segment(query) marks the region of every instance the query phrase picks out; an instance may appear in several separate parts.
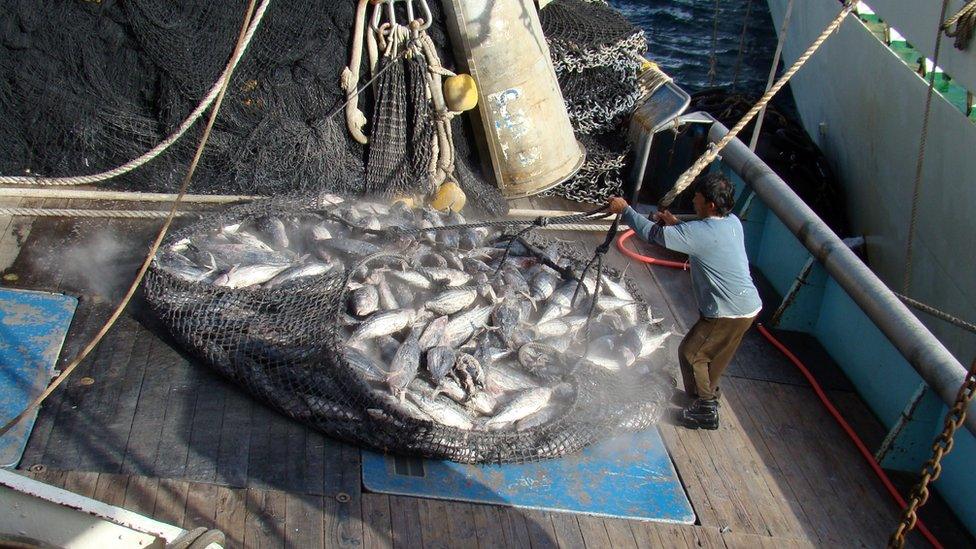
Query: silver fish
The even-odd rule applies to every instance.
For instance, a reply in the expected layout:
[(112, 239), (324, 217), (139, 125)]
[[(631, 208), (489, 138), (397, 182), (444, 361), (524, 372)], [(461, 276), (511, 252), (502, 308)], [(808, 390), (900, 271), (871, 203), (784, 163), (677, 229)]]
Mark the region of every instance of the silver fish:
[(379, 275), (376, 285), (378, 293), (380, 308), (384, 310), (391, 310), (401, 308), (385, 277)]
[(361, 323), (349, 338), (350, 343), (364, 340), (395, 333), (403, 329), (414, 319), (416, 314), (414, 310), (410, 309), (398, 309), (391, 311), (384, 311), (375, 313)]
[(541, 270), (533, 276), (530, 282), (530, 291), (533, 298), (543, 300), (549, 298), (555, 289), (559, 281), (559, 277), (546, 270)]
[(388, 373), (379, 363), (361, 351), (352, 347), (348, 347), (344, 350), (343, 355), (346, 361), (355, 371), (359, 373), (366, 379), (372, 381), (383, 381), (387, 378)]
[(406, 284), (422, 289), (429, 289), (433, 286), (433, 282), (428, 278), (422, 274), (416, 271), (409, 270), (407, 271), (390, 271), (389, 275)]
[(633, 301), (635, 298), (626, 288), (622, 282), (622, 277), (620, 282), (615, 281), (606, 275), (601, 275), (601, 285), (615, 298), (627, 301)]
[[(386, 405), (397, 413), (404, 415), (413, 419), (425, 421), (432, 421), (432, 418), (424, 412), (409, 400), (405, 400), (401, 402), (395, 397), (387, 393), (377, 392), (372, 393), (382, 400)], [(375, 419), (381, 420), (388, 420), (382, 410), (372, 409), (368, 409), (366, 413)]]
[(402, 401), (403, 399), (403, 393), (412, 380), (416, 377), (420, 361), (420, 350), (418, 341), (415, 335), (412, 334), (407, 337), (394, 356), (390, 366), (390, 371), (386, 381), (392, 393)]
[(466, 284), (471, 281), (471, 276), (463, 271), (455, 269), (449, 268), (422, 267), (417, 270), (423, 275), (432, 281), (445, 283), (451, 287), (461, 286)]
[(470, 338), (477, 329), (484, 328), (494, 306), (490, 305), (486, 306), (478, 307), (458, 315), (449, 321), (444, 330), (444, 340), (448, 346), (458, 347)]
[(537, 337), (544, 338), (562, 336), (568, 334), (571, 328), (569, 324), (563, 320), (557, 318), (555, 319), (544, 322), (535, 326), (534, 331)]
[(284, 270), (288, 268), (288, 265), (279, 265), (257, 264), (255, 265), (235, 266), (215, 279), (214, 285), (235, 289), (242, 288), (264, 283), (273, 278)]
[(523, 418), (517, 421), (515, 425), (516, 430), (523, 431), (546, 424), (558, 416), (559, 412), (564, 408), (555, 404), (549, 404), (538, 411)]
[(350, 303), (353, 314), (359, 317), (365, 317), (377, 311), (379, 307), (379, 295), (376, 287), (372, 285), (365, 285), (352, 292), (350, 299)]
[(289, 239), (285, 225), (283, 221), (276, 217), (264, 217), (257, 220), (256, 225), (259, 231), (265, 235), (268, 239), (273, 248), (280, 249), (284, 249), (289, 247)]
[(325, 223), (321, 223), (312, 226), (310, 230), (309, 235), (310, 239), (314, 242), (331, 239), (333, 237), (332, 233), (326, 225)]
[(584, 359), (608, 370), (617, 371), (634, 363), (636, 359), (636, 354), (630, 349), (624, 345), (617, 343), (618, 337), (614, 335), (608, 335), (596, 339), (589, 343)]
[(553, 390), (547, 387), (531, 388), (520, 393), (513, 399), (505, 405), (492, 417), (485, 423), (485, 427), (492, 429), (497, 429), (524, 418), (542, 409), (550, 400)]
[(446, 316), (441, 316), (428, 323), (419, 339), (420, 346), (422, 351), (426, 351), (432, 348), (443, 344), (444, 331), (450, 319)]
[(375, 343), (378, 350), (383, 361), (388, 364), (392, 362), (393, 358), (400, 347), (401, 343), (391, 336), (387, 335), (385, 336), (381, 336), (375, 339)]
[(425, 302), (425, 307), (429, 310), (439, 315), (450, 315), (458, 312), (466, 308), (472, 304), (478, 296), (476, 290), (458, 289), (448, 289), (437, 294)]
[(492, 415), (498, 404), (497, 399), (488, 393), (483, 391), (479, 391), (474, 394), (466, 401), (461, 403), (466, 407), (483, 415)]
[(264, 287), (270, 288), (283, 286), (302, 278), (324, 275), (334, 269), (334, 265), (327, 264), (316, 261), (310, 261), (305, 263), (293, 266), (283, 271), (267, 282)]
[(332, 239), (320, 241), (320, 245), (323, 245), (333, 250), (352, 256), (365, 256), (377, 253), (382, 250), (377, 245), (360, 240), (348, 238), (332, 238)]
[(409, 397), (423, 412), (431, 417), (437, 422), (447, 426), (465, 430), (471, 430), (474, 426), (474, 424), (465, 412), (443, 400), (429, 397), (410, 392)]
[(429, 349), (426, 354), (426, 366), (432, 381), (439, 383), (453, 368), (457, 360), (457, 353), (453, 348), (445, 346), (437, 346)]
[(537, 379), (516, 369), (504, 363), (498, 363), (491, 366), (487, 376), (487, 387), (494, 394), (499, 394), (503, 392), (528, 389), (538, 387), (540, 384)]

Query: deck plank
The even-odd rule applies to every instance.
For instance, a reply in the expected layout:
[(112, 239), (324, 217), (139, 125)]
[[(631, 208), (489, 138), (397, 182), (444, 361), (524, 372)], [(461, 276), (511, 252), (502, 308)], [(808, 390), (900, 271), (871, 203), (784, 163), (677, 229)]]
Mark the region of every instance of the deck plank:
[(449, 527), (451, 516), (448, 515), (445, 503), (441, 500), (431, 499), (424, 499), (419, 502), (421, 533), (423, 540), (423, 548), (428, 549), (446, 549), (451, 546), (451, 537)]
[(517, 510), (513, 509), (512, 512), (521, 514), (524, 518), (527, 532), (529, 536), (530, 543), (533, 548), (553, 548), (558, 547), (556, 534), (550, 513), (534, 510)]
[(530, 535), (528, 523), (524, 514), (515, 508), (490, 506), (496, 510), (508, 546), (523, 547), (529, 547), (533, 545), (532, 539)]
[(357, 493), (354, 498), (352, 494), (349, 501), (339, 502), (335, 496), (323, 496), (325, 517), (324, 518), (325, 524), (324, 529), (325, 533), (326, 545), (344, 547), (357, 547), (362, 546), (364, 538), (364, 526), (361, 514), (363, 512), (360, 497)]
[(391, 518), (390, 497), (384, 494), (374, 494), (369, 493), (363, 494), (361, 504), (364, 529), (363, 545), (364, 549), (384, 549), (393, 547), (392, 519)]
[(199, 367), (190, 363), (176, 351), (166, 346), (159, 346), (159, 354), (156, 358), (157, 364), (169, 371), (168, 390), (164, 401), (165, 409), (164, 421), (159, 432), (159, 444), (153, 469), (156, 475), (165, 478), (184, 478), (189, 449), (187, 442), (190, 438), (193, 416), (193, 407), (197, 376), (193, 369)]
[[(137, 324), (132, 331), (135, 342), (129, 355), (119, 387), (114, 413), (108, 423), (108, 438), (111, 444), (106, 450), (105, 468), (124, 474), (124, 465), (128, 443), (131, 437), (133, 425), (148, 364), (149, 351), (154, 337)], [(134, 319), (126, 318), (124, 322), (136, 324)]]
[(169, 368), (160, 360), (165, 343), (156, 336), (146, 336), (149, 342), (145, 357), (147, 365), (142, 385), (134, 413), (121, 470), (124, 473), (140, 475), (156, 475), (155, 467), (160, 441), (160, 436), (165, 421), (166, 401), (169, 394)]
[(153, 517), (160, 521), (175, 525), (182, 525), (186, 510), (189, 487), (189, 482), (170, 479), (161, 479), (158, 485)]
[(188, 454), (184, 477), (200, 482), (213, 482), (216, 478), (219, 456), (222, 421), (224, 414), (225, 395), (228, 388), (226, 383), (210, 370), (204, 370), (201, 365), (192, 365), (198, 370), (199, 376), (196, 386), (194, 407), (188, 442), (191, 450)]
[(324, 547), (323, 528), (323, 513), (322, 496), (311, 495), (287, 494), (286, 499), (285, 546), (290, 548), (317, 547)]
[(501, 508), (493, 505), (476, 504), (471, 506), (471, 510), (478, 547), (482, 549), (491, 548), (499, 548), (509, 546), (519, 546), (513, 533), (511, 542), (507, 544), (506, 538), (507, 516), (501, 515)]
[(125, 498), (126, 488), (128, 481), (128, 475), (101, 473), (98, 477), (93, 498), (109, 505), (118, 506), (122, 506)]
[(183, 522), (183, 528), (189, 530), (200, 527), (213, 528), (215, 523), (217, 500), (217, 486), (211, 483), (189, 482), (186, 505)]
[(214, 527), (224, 532), (226, 539), (226, 548), (244, 548), (245, 522), (246, 518), (247, 490), (240, 488), (232, 488), (224, 486), (216, 486), (216, 504), (214, 522)]
[(605, 524), (602, 518), (583, 515), (578, 515), (577, 519), (582, 538), (585, 546), (589, 548), (599, 548), (611, 546), (611, 541)]
[(565, 549), (580, 549), (586, 547), (580, 527), (579, 520), (581, 516), (565, 513), (548, 513), (550, 516), (558, 546)]
[(215, 478), (218, 483), (222, 483), (232, 487), (241, 488), (246, 487), (248, 483), (248, 463), (253, 425), (252, 420), (252, 407), (258, 404), (240, 388), (229, 388), (226, 392), (224, 399), (224, 411), (221, 423), (220, 437)]
[(64, 488), (69, 491), (90, 498), (94, 497), (98, 478), (98, 473), (76, 471), (68, 471), (65, 477)]
[(159, 479), (149, 477), (133, 475), (129, 477), (122, 505), (125, 509), (147, 516), (152, 516), (157, 496), (157, 492), (159, 484)]
[(393, 547), (401, 547), (418, 548), (423, 546), (420, 507), (422, 500), (416, 498), (395, 496), (391, 496), (390, 501), (393, 542)]
[(474, 505), (468, 503), (454, 502), (441, 502), (444, 506), (445, 514), (448, 518), (447, 523), (449, 528), (451, 547), (472, 547), (477, 546), (478, 540), (476, 529), (474, 513)]

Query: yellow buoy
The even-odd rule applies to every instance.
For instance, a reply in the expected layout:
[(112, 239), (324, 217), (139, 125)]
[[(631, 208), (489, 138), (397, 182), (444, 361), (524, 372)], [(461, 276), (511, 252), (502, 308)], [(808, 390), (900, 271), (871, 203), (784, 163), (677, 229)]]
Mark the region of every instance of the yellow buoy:
[(444, 210), (449, 208), (456, 212), (460, 212), (463, 208), (466, 202), (466, 196), (457, 183), (453, 181), (447, 181), (440, 186), (431, 200), (430, 206), (437, 210)]
[(459, 74), (447, 78), (443, 84), (443, 92), (445, 101), (449, 109), (456, 112), (466, 111), (474, 108), (478, 103), (478, 94), (477, 85), (472, 77), (467, 74)]

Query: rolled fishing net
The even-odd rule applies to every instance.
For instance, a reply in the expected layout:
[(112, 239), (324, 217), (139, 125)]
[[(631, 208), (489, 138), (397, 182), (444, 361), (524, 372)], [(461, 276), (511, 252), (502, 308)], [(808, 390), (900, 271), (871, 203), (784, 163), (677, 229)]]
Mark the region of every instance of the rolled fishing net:
[(651, 318), (645, 302), (628, 278), (606, 272), (598, 290), (593, 274), (578, 282), (587, 250), (528, 234), (512, 239), (519, 227), (473, 222), (457, 214), (360, 201), (353, 203), (331, 195), (316, 194), (253, 203), (228, 209), (172, 234), (155, 259), (143, 285), (147, 301), (180, 344), (259, 399), (291, 417), (332, 436), (379, 450), (466, 462), (523, 462), (562, 456), (619, 433), (646, 428), (657, 420), (671, 392), (673, 338)]
[[(203, 1), (167, 2), (144, 0), (101, 2), (9, 0), (0, 11), (0, 161), (0, 174), (11, 175), (72, 176), (91, 174), (119, 166), (143, 154), (170, 135), (197, 106), (224, 69), (239, 33), (244, 13), (244, 3)], [(367, 170), (367, 148), (350, 139), (342, 115), (328, 118), (346, 99), (338, 79), (347, 62), (356, 4), (329, 0), (298, 0), (289, 2), (272, 2), (232, 79), (193, 184), (192, 192), (270, 195), (316, 189), (355, 194), (391, 182), (390, 192), (424, 192), (431, 187), (425, 172), (416, 168), (429, 162), (429, 146), (414, 146), (430, 136), (430, 117), (416, 101), (416, 64), (404, 62), (384, 77), (384, 85), (401, 78), (404, 88), (393, 90), (397, 100), (382, 103), (383, 112), (373, 113), (374, 96), (391, 87), (372, 87), (361, 96), (360, 105), (368, 119), (367, 133), (379, 131), (397, 141), (378, 140), (382, 150), (368, 156), (371, 169)], [(160, 156), (136, 170), (103, 185), (138, 191), (174, 191), (185, 173), (202, 130), (202, 121)], [(462, 184), (471, 201), (489, 212), (505, 210), (499, 194), (479, 177), (465, 177)], [(471, 134), (458, 118), (452, 122), (458, 164), (469, 175), (477, 175), (479, 165), (468, 142)], [(449, 69), (453, 69), (440, 2), (430, 2), (434, 24), (427, 30)], [(360, 85), (370, 79), (368, 63), (363, 63)]]

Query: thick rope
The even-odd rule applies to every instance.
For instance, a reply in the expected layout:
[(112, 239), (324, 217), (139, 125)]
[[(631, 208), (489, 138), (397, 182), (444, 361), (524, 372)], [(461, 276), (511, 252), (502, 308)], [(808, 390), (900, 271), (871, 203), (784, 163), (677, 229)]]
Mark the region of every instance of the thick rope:
[[(955, 38), (954, 45), (958, 50), (966, 50), (976, 28), (976, 0), (970, 0), (955, 14), (943, 22), (941, 28), (947, 36)], [(955, 24), (955, 30), (949, 29)]]
[[(790, 22), (794, 0), (789, 0), (786, 7), (777, 42), (764, 92), (768, 92), (774, 83), (777, 69), (778, 67)], [(766, 109), (766, 104), (760, 110), (757, 116), (757, 119), (749, 145), (751, 151), (755, 152), (758, 141), (764, 120)]]
[(249, 43), (257, 24), (270, 3), (270, 0), (264, 0), (255, 14), (255, 0), (249, 0), (241, 31), (221, 87), (218, 92), (206, 126), (186, 175), (183, 180), (177, 197), (172, 205), (168, 216), (160, 229), (137, 274), (126, 293), (109, 318), (94, 337), (72, 361), (64, 368), (59, 376), (53, 379), (49, 386), (20, 413), (0, 428), (1, 437), (26, 417), (60, 386), (101, 341), (120, 316), (135, 293), (156, 254), (171, 225), (180, 202), (189, 187), (191, 180), (208, 140), (226, 91), (233, 70)]
[(795, 74), (820, 47), (836, 30), (858, 3), (853, 0), (848, 0), (838, 15), (824, 30), (821, 34), (781, 77), (724, 137), (717, 144), (713, 144), (678, 180), (673, 188), (660, 201), (661, 208), (666, 208), (673, 202), (677, 195), (686, 189), (708, 165), (718, 157), (720, 151), (731, 142), (756, 115)]
[(909, 293), (913, 271), (913, 253), (914, 239), (917, 227), (918, 207), (926, 149), (932, 99), (934, 94), (935, 76), (935, 70), (938, 66), (942, 37), (942, 23), (945, 19), (948, 8), (949, 0), (943, 0), (939, 19), (940, 25), (936, 35), (935, 47), (932, 72), (927, 75), (928, 85), (926, 96), (913, 184), (912, 201), (906, 248), (905, 268), (901, 287), (902, 293)]
[[(125, 164), (104, 172), (90, 175), (63, 177), (13, 176), (0, 176), (0, 184), (29, 184), (43, 186), (66, 186), (90, 184), (118, 177), (138, 168), (152, 160), (161, 154), (184, 135), (210, 106), (225, 87), (243, 54), (242, 50), (235, 53), (221, 75), (201, 102), (182, 123), (176, 131), (149, 151)], [(264, 2), (255, 13), (253, 20), (243, 36), (246, 43), (250, 42), (267, 9), (268, 2)]]

